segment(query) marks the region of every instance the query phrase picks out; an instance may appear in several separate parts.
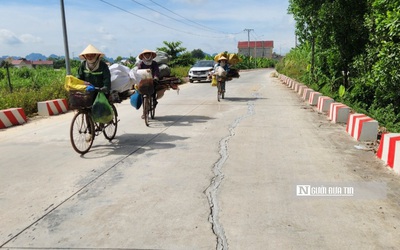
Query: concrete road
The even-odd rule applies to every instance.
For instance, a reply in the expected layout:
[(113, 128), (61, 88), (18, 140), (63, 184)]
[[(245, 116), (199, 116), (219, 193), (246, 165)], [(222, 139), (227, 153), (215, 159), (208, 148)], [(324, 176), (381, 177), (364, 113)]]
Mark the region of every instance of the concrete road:
[(33, 119), (27, 124), (0, 131), (0, 247), (6, 249), (254, 249), (396, 249), (400, 244), (400, 178), (385, 167), (372, 151), (358, 150), (356, 141), (346, 134), (344, 125), (331, 124), (323, 114), (319, 114), (296, 94), (271, 75), (272, 70), (241, 71), (241, 77), (228, 83), (226, 98), (217, 103), (216, 90), (207, 83), (194, 83), (182, 85), (179, 95), (171, 89), (159, 102), (155, 118), (147, 128), (136, 110), (126, 101), (116, 107), (121, 115), (116, 139), (110, 143), (102, 136), (96, 137), (92, 150), (83, 157), (74, 152), (69, 141), (69, 125), (74, 112), (48, 118)]

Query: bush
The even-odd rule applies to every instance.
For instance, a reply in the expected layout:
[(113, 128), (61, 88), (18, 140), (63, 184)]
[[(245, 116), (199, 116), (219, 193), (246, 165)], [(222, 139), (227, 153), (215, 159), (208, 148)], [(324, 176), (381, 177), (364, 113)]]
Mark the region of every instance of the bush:
[(22, 69), (10, 68), (10, 77), (13, 90), (11, 94), (7, 79), (0, 79), (0, 94), (2, 97), (0, 100), (0, 110), (11, 108), (23, 108), (26, 115), (31, 117), (37, 113), (37, 102), (55, 99), (66, 99), (68, 93), (64, 88), (65, 70), (57, 71), (53, 69), (44, 68), (40, 69), (32, 69), (24, 68)]

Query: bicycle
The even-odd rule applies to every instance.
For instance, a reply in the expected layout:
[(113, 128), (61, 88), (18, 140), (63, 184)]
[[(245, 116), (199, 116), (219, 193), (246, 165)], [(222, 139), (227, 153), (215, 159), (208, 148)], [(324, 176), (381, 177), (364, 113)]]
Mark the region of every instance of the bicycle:
[(149, 126), (149, 117), (154, 120), (156, 107), (158, 103), (157, 99), (161, 98), (166, 90), (173, 89), (179, 91), (178, 84), (182, 83), (179, 78), (172, 76), (169, 77), (165, 77), (160, 80), (153, 80), (141, 85), (138, 90), (142, 93), (142, 99), (143, 113), (142, 118), (144, 119), (146, 126)]
[(156, 97), (156, 93), (154, 93), (150, 95), (149, 94), (145, 94), (142, 96), (143, 100), (143, 114), (142, 116), (145, 122), (146, 126), (149, 126), (149, 118), (150, 116), (153, 120), (155, 116), (156, 103), (157, 103)]
[[(95, 122), (92, 116), (91, 105), (92, 107), (93, 93), (70, 92), (70, 103), (72, 102), (72, 105), (70, 104), (70, 107), (78, 109), (72, 120), (70, 128), (70, 139), (73, 149), (78, 153), (83, 155), (89, 151), (93, 144), (94, 138), (102, 133), (104, 134), (105, 138), (110, 141), (115, 138), (117, 130), (119, 120), (118, 119), (118, 113), (115, 106), (113, 102), (110, 102), (113, 112), (113, 119), (106, 124)], [(95, 88), (96, 92), (101, 91), (99, 88)]]
[(218, 77), (217, 75), (217, 99), (219, 103), (220, 101), (220, 99), (224, 99), (225, 89), (225, 84), (226, 84), (225, 80), (221, 77)]

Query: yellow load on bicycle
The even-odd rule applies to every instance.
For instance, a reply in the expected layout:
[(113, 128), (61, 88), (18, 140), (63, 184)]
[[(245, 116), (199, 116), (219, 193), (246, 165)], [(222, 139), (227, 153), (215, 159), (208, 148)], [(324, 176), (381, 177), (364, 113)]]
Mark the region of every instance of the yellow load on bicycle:
[(87, 87), (88, 87), (88, 84), (85, 83), (85, 81), (78, 79), (78, 78), (71, 75), (67, 75), (65, 79), (65, 81), (64, 88), (69, 91), (78, 91), (85, 92)]
[(69, 96), (68, 101), (70, 110), (71, 109), (78, 109), (87, 107), (91, 107), (93, 103), (94, 94), (86, 92), (86, 90), (88, 86), (89, 85), (82, 80), (81, 80), (71, 75), (67, 75), (65, 79), (65, 81), (64, 88), (69, 91)]
[(217, 80), (216, 75), (212, 75), (211, 84), (211, 86), (215, 87), (216, 85), (217, 87)]
[(242, 61), (238, 54), (234, 53), (221, 52), (214, 57), (214, 61), (216, 62), (220, 61), (219, 60), (222, 56), (228, 59), (228, 64), (233, 65), (234, 65)]

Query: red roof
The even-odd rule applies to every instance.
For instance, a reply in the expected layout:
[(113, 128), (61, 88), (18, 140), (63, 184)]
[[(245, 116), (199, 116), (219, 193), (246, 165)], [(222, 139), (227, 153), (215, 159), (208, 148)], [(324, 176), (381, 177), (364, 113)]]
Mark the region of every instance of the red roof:
[(247, 47), (253, 48), (258, 47), (256, 48), (267, 47), (274, 48), (273, 41), (239, 41), (238, 43), (238, 47), (239, 49), (244, 48), (249, 48)]
[(19, 59), (20, 60), (12, 60), (11, 64), (14, 65), (19, 65), (24, 62), (24, 64), (31, 64), (32, 62), (31, 61)]
[(53, 61), (49, 60), (44, 60), (46, 61), (33, 61), (31, 62), (35, 65), (53, 65)]
[(31, 64), (32, 65), (53, 65), (53, 61), (50, 60), (34, 61), (20, 59), (18, 60), (12, 60), (12, 65), (20, 65), (22, 64), (27, 65)]

